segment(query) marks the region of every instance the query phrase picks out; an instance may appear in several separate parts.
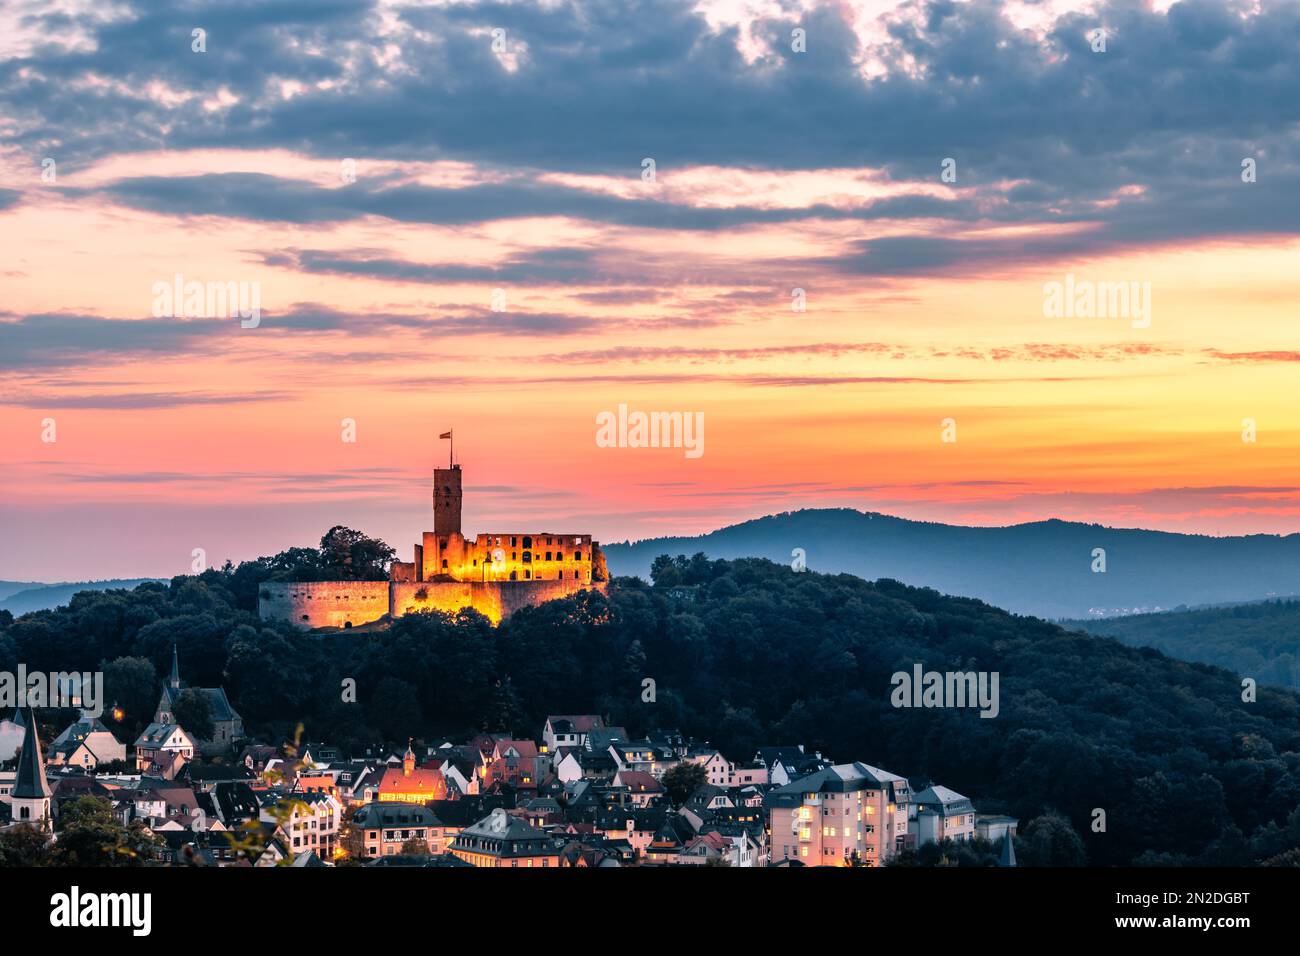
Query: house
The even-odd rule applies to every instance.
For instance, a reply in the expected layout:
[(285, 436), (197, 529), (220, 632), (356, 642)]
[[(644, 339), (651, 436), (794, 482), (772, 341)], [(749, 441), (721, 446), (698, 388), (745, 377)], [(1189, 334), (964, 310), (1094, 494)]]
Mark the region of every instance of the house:
[(182, 816), (188, 819), (199, 809), (198, 796), (192, 788), (164, 778), (144, 776), (140, 778), (132, 788), (121, 790), (120, 795), (132, 803), (134, 818), (146, 821), (151, 824), (160, 823), (174, 816)]
[(649, 772), (632, 770), (620, 770), (614, 775), (613, 786), (617, 788), (625, 788), (630, 792), (632, 804), (638, 806), (647, 806), (660, 800), (665, 792), (663, 785), (653, 776)]
[(566, 749), (553, 754), (553, 773), (565, 785), (584, 778), (584, 770), (582, 762), (579, 757), (580, 752), (573, 749)]
[(717, 835), (723, 842), (720, 859), (726, 866), (741, 868), (757, 868), (765, 865), (765, 841), (757, 838), (753, 832), (744, 827), (715, 827), (705, 831)]
[(760, 761), (755, 761), (745, 765), (734, 765), (728, 783), (731, 787), (756, 786), (761, 786), (769, 783), (769, 768)]
[(434, 751), (429, 762), (442, 772), (450, 791), (454, 791), (461, 796), (474, 795), (480, 793), (480, 782), (486, 774), (486, 759), (482, 752), (473, 747), (444, 744)]
[(680, 865), (716, 863), (724, 863), (724, 855), (728, 847), (728, 841), (714, 831), (696, 836), (687, 841), (678, 855), (676, 862)]
[(235, 829), (247, 821), (260, 819), (260, 804), (252, 789), (246, 781), (224, 781), (216, 784), (210, 794), (199, 794), (202, 805), (202, 797), (207, 797), (217, 818), (229, 829)]
[(559, 715), (547, 717), (542, 734), (542, 752), (554, 754), (562, 747), (585, 747), (591, 729), (604, 729), (605, 725), (602, 717), (595, 715)]
[(621, 866), (619, 855), (606, 847), (589, 845), (581, 842), (570, 842), (559, 850), (560, 867), (583, 868), (608, 868)]
[(448, 794), (446, 778), (440, 769), (417, 767), (415, 755), (409, 744), (400, 767), (387, 767), (380, 778), (377, 790), (377, 800), (381, 802), (414, 803), (445, 799)]
[[(242, 719), (232, 706), (223, 687), (213, 688), (192, 688), (206, 698), (213, 727), (213, 737), (194, 742), (204, 754), (223, 753), (230, 750), (236, 740), (243, 738), (244, 734)], [(174, 644), (171, 672), (163, 687), (159, 703), (154, 716), (154, 723), (161, 724), (176, 723), (174, 707), (183, 690), (189, 689), (180, 679), (177, 648)]]
[(913, 798), (911, 815), (915, 822), (917, 846), (931, 842), (939, 842), (945, 839), (970, 840), (975, 833), (975, 811), (968, 798), (943, 786), (933, 785), (917, 793)]
[(269, 798), (261, 805), (259, 819), (265, 823), (275, 824), (286, 849), (294, 855), (310, 850), (327, 859), (333, 860), (342, 818), (342, 804), (330, 794), (314, 793)]
[(707, 750), (690, 754), (686, 759), (691, 762), (704, 766), (707, 782), (716, 786), (724, 787), (729, 785), (734, 771), (733, 765), (718, 750)]
[(175, 779), (193, 786), (196, 790), (211, 791), (219, 784), (240, 781), (247, 782), (255, 779), (253, 772), (241, 763), (229, 764), (205, 764), (197, 762), (191, 762), (184, 765), (178, 773)]
[(411, 803), (377, 802), (360, 807), (354, 812), (349, 826), (360, 833), (365, 855), (369, 858), (400, 855), (404, 844), (411, 840), (422, 842), (430, 854), (443, 854), (446, 849), (444, 826), (435, 811), (426, 806)]
[(976, 814), (975, 825), (976, 836), (994, 843), (1000, 842), (1007, 836), (1015, 837), (1018, 829), (1018, 819), (1005, 815), (983, 814)]
[(668, 818), (668, 812), (662, 808), (636, 808), (624, 810), (619, 808), (599, 811), (596, 818), (597, 832), (602, 833), (607, 841), (626, 841), (637, 858), (643, 856)]
[(88, 770), (94, 770), (102, 763), (126, 761), (126, 748), (98, 718), (83, 717), (70, 725), (52, 741), (47, 758), (50, 766), (73, 766)]
[(146, 775), (174, 779), (181, 767), (195, 756), (195, 742), (178, 724), (154, 722), (145, 729), (135, 743), (136, 768)]
[(684, 802), (678, 812), (686, 817), (697, 830), (706, 822), (715, 819), (720, 812), (732, 810), (743, 805), (742, 794), (748, 794), (747, 800), (757, 796), (761, 807), (761, 795), (755, 790), (722, 787), (704, 783), (692, 793)]
[(502, 782), (518, 790), (531, 790), (535, 792), (540, 780), (550, 772), (549, 757), (539, 752), (537, 744), (530, 740), (501, 739), (496, 741), (486, 767), (484, 784), (487, 789)]
[(783, 786), (800, 777), (810, 775), (831, 766), (831, 762), (822, 757), (820, 753), (806, 754), (802, 745), (792, 746), (761, 747), (755, 757), (755, 762), (764, 764), (768, 769), (768, 783), (777, 786)]
[(601, 727), (593, 727), (587, 734), (584, 749), (590, 752), (606, 754), (613, 743), (629, 739), (626, 729), (620, 726)]
[(260, 775), (265, 769), (268, 763), (280, 756), (278, 748), (268, 745), (256, 744), (245, 746), (241, 752), (238, 759), (255, 774)]
[(770, 815), (771, 857), (773, 862), (793, 858), (811, 866), (845, 866), (855, 862), (872, 866), (881, 865), (900, 850), (906, 837), (910, 790), (906, 779), (863, 763), (836, 765), (790, 782), (769, 792), (764, 801)]
[(614, 761), (617, 771), (629, 770), (641, 771), (649, 773), (654, 771), (656, 754), (655, 748), (647, 741), (616, 741), (608, 747), (608, 752)]
[(450, 844), (449, 852), (477, 867), (512, 868), (528, 867), (559, 868), (559, 851), (552, 838), (521, 820), (511, 816), (503, 809), (495, 809), (489, 815), (457, 835)]

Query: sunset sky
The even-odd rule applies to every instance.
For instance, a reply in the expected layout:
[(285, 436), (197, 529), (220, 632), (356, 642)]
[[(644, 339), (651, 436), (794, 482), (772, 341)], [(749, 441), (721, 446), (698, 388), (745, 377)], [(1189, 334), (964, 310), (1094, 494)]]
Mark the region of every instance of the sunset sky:
[[(465, 530), (589, 531), (605, 542), (707, 530), (771, 512), (837, 505), (960, 524), (1007, 524), (1049, 517), (1214, 534), (1300, 532), (1300, 4), (671, 2), (480, 3), (312, 2), (0, 2), (0, 569), (0, 579), (46, 581), (188, 573), (195, 547), (213, 564), (312, 543), (339, 522), (386, 538), (403, 559), (430, 521), (429, 476), (453, 427), (466, 485)], [(618, 408), (705, 414), (705, 451), (597, 447), (596, 415)], [(154, 285), (185, 281), (257, 284), (262, 313), (255, 329), (230, 316), (154, 316)], [(1122, 317), (1044, 316), (1045, 283), (1150, 283), (1150, 326)], [(356, 442), (342, 441), (342, 420), (356, 421)]]

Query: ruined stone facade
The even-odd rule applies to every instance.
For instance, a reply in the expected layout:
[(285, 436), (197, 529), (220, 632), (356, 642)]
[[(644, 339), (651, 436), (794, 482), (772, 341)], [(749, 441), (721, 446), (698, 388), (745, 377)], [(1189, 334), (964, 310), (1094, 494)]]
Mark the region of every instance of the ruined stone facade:
[(452, 612), (471, 606), (496, 623), (520, 608), (591, 589), (605, 591), (608, 574), (598, 543), (588, 534), (545, 532), (481, 533), (468, 540), (461, 531), (462, 473), (458, 464), (445, 469), (435, 469), (433, 493), (434, 530), (424, 532), (420, 543), (414, 544), (412, 561), (392, 563), (390, 581), (268, 582), (262, 585), (258, 609), (263, 619), (288, 621), (304, 629), (327, 627), (346, 628), (428, 609)]

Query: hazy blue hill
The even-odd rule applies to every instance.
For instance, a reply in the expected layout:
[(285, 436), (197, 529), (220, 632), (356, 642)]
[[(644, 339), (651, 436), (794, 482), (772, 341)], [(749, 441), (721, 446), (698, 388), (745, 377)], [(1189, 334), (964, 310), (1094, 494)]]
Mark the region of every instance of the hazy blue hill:
[[(704, 553), (713, 558), (763, 557), (789, 565), (793, 548), (804, 548), (810, 570), (848, 572), (870, 580), (886, 577), (956, 595), (976, 597), (1009, 610), (1051, 618), (1083, 618), (1099, 607), (1110, 614), (1300, 595), (1300, 535), (1260, 535), (1219, 538), (1085, 524), (1052, 520), (998, 528), (973, 528), (909, 520), (846, 509), (817, 509), (778, 514), (728, 527), (697, 537), (662, 538), (603, 547), (613, 574), (646, 577), (656, 555)], [(1106, 549), (1107, 573), (1091, 573), (1092, 550)]]
[[(137, 579), (113, 579), (101, 581), (44, 584), (38, 583), (21, 585), (15, 590), (0, 593), (0, 610), (7, 610), (16, 616), (34, 611), (50, 609), (68, 604), (74, 594), (84, 591), (100, 591), (114, 589), (134, 589), (138, 584), (161, 579), (141, 578)], [(2, 582), (8, 584), (17, 582)]]
[(1171, 656), (1222, 666), (1263, 683), (1277, 684), (1300, 690), (1300, 601), (1272, 601), (1225, 607), (1202, 608), (1157, 614), (1144, 614), (1115, 619), (1063, 621), (1062, 626), (1084, 629), (1091, 633), (1112, 637), (1128, 645), (1153, 647)]
[(12, 595), (25, 590), (47, 586), (42, 582), (32, 582), (0, 581), (0, 603)]

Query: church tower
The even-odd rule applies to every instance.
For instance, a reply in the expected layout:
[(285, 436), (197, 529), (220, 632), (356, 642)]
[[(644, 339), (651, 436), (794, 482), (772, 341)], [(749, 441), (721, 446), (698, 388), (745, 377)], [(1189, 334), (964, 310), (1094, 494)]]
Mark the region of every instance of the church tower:
[(411, 746), (411, 743), (408, 739), (408, 748), (403, 757), (403, 777), (410, 777), (414, 771), (416, 762), (416, 757)]
[(434, 472), (433, 506), (434, 510), (434, 533), (440, 538), (461, 532), (462, 487), (460, 466), (452, 463), (448, 469), (436, 468)]
[(49, 828), (51, 792), (46, 779), (42, 752), (36, 728), (34, 712), (29, 708), (25, 720), (25, 732), (14, 785), (11, 795), (11, 808), (12, 818), (15, 823), (28, 823), (37, 828)]

